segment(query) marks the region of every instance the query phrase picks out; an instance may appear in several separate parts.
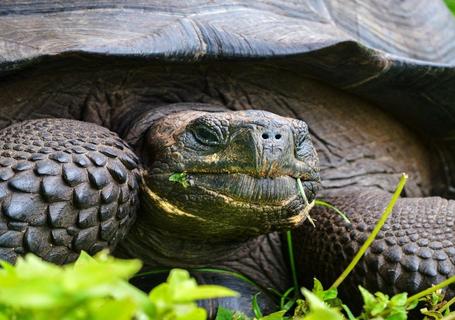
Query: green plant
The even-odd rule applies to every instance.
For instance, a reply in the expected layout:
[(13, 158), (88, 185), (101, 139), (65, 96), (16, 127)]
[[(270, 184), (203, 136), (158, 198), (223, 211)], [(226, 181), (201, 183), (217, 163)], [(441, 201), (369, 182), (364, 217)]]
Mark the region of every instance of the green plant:
[(141, 262), (137, 260), (124, 260), (113, 258), (103, 251), (92, 258), (83, 252), (75, 263), (63, 266), (59, 266), (46, 262), (35, 256), (30, 254), (23, 258), (19, 258), (15, 266), (5, 262), (0, 262), (3, 269), (0, 270), (0, 319), (40, 320), (59, 319), (71, 320), (82, 319), (102, 319), (125, 320), (129, 319), (204, 320), (206, 316), (206, 311), (196, 305), (195, 300), (237, 295), (231, 290), (218, 286), (198, 286), (195, 280), (191, 278), (187, 271), (178, 269), (171, 270), (167, 282), (158, 286), (151, 291), (149, 296), (128, 283), (128, 279), (134, 275), (141, 267)]
[(172, 320), (205, 320), (207, 316), (206, 310), (197, 306), (195, 302), (197, 300), (233, 296), (238, 295), (234, 291), (220, 286), (210, 285), (206, 285), (198, 286), (195, 280), (189, 276), (188, 270), (174, 269), (170, 273), (167, 282), (159, 285), (150, 292), (150, 299), (154, 306), (154, 310), (153, 319)]
[(48, 263), (33, 255), (28, 255), (24, 258), (19, 258), (15, 266), (1, 261), (0, 280), (0, 316), (4, 319), (105, 319), (114, 313), (117, 319), (130, 319), (134, 316), (142, 318), (149, 312), (151, 307), (145, 294), (128, 284), (126, 280), (141, 268), (141, 263), (137, 260), (123, 260), (115, 259), (102, 252), (94, 258), (82, 252), (76, 263), (63, 266), (58, 266)]
[(343, 320), (344, 317), (338, 309), (330, 306), (322, 300), (315, 294), (303, 288), (303, 294), (308, 305), (308, 311), (300, 317), (297, 313), (293, 318), (296, 320), (319, 320), (323, 319), (328, 320)]
[(364, 303), (363, 312), (357, 319), (362, 320), (375, 319), (382, 320), (380, 319), (389, 320), (407, 320), (407, 311), (414, 308), (416, 304), (408, 305), (407, 300), (407, 293), (401, 293), (389, 298), (389, 296), (379, 292), (372, 294), (361, 286), (359, 287)]

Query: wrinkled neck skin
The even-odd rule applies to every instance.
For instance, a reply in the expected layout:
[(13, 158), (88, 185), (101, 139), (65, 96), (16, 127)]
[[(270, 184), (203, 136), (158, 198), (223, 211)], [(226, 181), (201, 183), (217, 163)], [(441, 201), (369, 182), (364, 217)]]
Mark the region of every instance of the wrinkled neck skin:
[(122, 243), (122, 252), (127, 252), (129, 256), (141, 258), (147, 266), (153, 266), (191, 267), (192, 268), (218, 264), (225, 260), (236, 259), (260, 243), (265, 236), (260, 236), (255, 238), (238, 241), (215, 241), (209, 238), (205, 239), (189, 239), (181, 236), (181, 232), (171, 232), (152, 224), (154, 220), (149, 218), (150, 213), (147, 209), (146, 214), (142, 214), (141, 221), (134, 226), (127, 237)]
[[(271, 287), (280, 290), (288, 289), (290, 283), (288, 266), (283, 255), (281, 239), (279, 233), (272, 233), (255, 237), (221, 239), (215, 234), (221, 227), (225, 227), (220, 218), (219, 224), (206, 225), (197, 217), (189, 215), (174, 208), (170, 208), (171, 204), (160, 205), (161, 199), (149, 189), (143, 181), (141, 195), (141, 208), (136, 222), (125, 239), (121, 241), (115, 252), (119, 257), (138, 258), (143, 261), (145, 270), (156, 267), (169, 267), (194, 268), (207, 267), (227, 269), (241, 273), (252, 279), (263, 288)], [(221, 112), (229, 110), (221, 107), (193, 104), (181, 104), (175, 105), (169, 105), (143, 112), (133, 112), (124, 115), (122, 123), (130, 124), (113, 128), (141, 155), (144, 144), (143, 137), (156, 120), (173, 113), (190, 110), (196, 110), (214, 112)], [(204, 230), (213, 230), (214, 235), (206, 235), (196, 239), (186, 236), (194, 232), (187, 232), (185, 225), (189, 229), (198, 227)], [(239, 229), (243, 228), (256, 230), (254, 225), (249, 226), (235, 226)], [(178, 228), (173, 228), (174, 219), (179, 219)], [(144, 168), (143, 176), (148, 175)], [(156, 197), (155, 201), (150, 201), (152, 197)]]
[(172, 232), (158, 227), (159, 223), (153, 220), (154, 213), (158, 215), (162, 212), (150, 212), (150, 208), (142, 208), (139, 214), (139, 222), (134, 225), (127, 236), (119, 245), (115, 253), (120, 257), (141, 259), (144, 264), (144, 271), (158, 267), (177, 267), (190, 269), (207, 267), (231, 270), (242, 274), (253, 280), (263, 288), (274, 288), (278, 290), (285, 290), (291, 285), (290, 272), (283, 251), (282, 242), (280, 234), (275, 232), (248, 239), (237, 241), (218, 241), (212, 238), (193, 240), (180, 237), (182, 232)]
[(151, 228), (146, 224), (141, 223), (135, 225), (126, 238), (120, 244), (116, 251), (116, 255), (127, 258), (140, 258), (144, 263), (144, 271), (159, 267), (177, 267), (189, 269), (208, 267), (234, 271), (240, 273), (249, 278), (263, 288), (273, 288), (282, 292), (291, 286), (290, 272), (285, 255), (284, 257), (280, 233), (276, 232), (239, 242), (211, 243), (209, 238), (205, 241), (192, 241), (177, 238), (175, 234), (168, 233), (156, 228)]

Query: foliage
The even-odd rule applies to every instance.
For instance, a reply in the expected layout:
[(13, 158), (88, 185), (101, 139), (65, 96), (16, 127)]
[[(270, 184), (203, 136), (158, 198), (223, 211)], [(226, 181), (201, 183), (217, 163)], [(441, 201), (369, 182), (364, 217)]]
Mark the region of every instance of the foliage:
[(197, 300), (233, 296), (238, 295), (231, 290), (223, 287), (212, 285), (206, 285), (198, 286), (195, 280), (189, 276), (188, 271), (177, 269), (171, 271), (166, 283), (161, 284), (154, 288), (150, 293), (150, 299), (153, 303), (155, 311), (153, 319), (174, 320), (203, 320), (207, 318), (206, 310), (197, 306), (195, 302)]
[(431, 320), (435, 319), (438, 320), (442, 319), (450, 313), (450, 307), (455, 300), (455, 297), (449, 301), (445, 301), (441, 290), (440, 289), (428, 295), (420, 298), (424, 305), (424, 307), (420, 309), (421, 313), (425, 315), (424, 320)]
[(452, 12), (453, 13), (455, 14), (455, 0), (445, 0), (445, 2), (449, 8)]
[(230, 296), (234, 296), (235, 292), (223, 287), (215, 286), (198, 286), (185, 270), (176, 269), (172, 270), (166, 282), (153, 289), (148, 296), (143, 292), (129, 284), (127, 280), (141, 268), (141, 262), (137, 260), (122, 260), (111, 257), (105, 252), (101, 252), (93, 258), (83, 252), (75, 263), (63, 266), (59, 266), (46, 262), (35, 256), (30, 254), (23, 258), (19, 258), (15, 266), (5, 262), (1, 262), (0, 279), (0, 319), (32, 319), (36, 320), (61, 319), (69, 320), (78, 319), (113, 319), (117, 320), (136, 319), (202, 320), (206, 318), (206, 311), (196, 305), (195, 300)]
[[(270, 315), (257, 317), (257, 311), (254, 320), (315, 320), (319, 319), (330, 320), (406, 320), (409, 311), (415, 308), (419, 302), (427, 306), (420, 310), (424, 320), (442, 320), (455, 319), (455, 312), (450, 313), (450, 301), (444, 301), (443, 296), (440, 291), (436, 291), (417, 300), (409, 300), (406, 293), (400, 293), (391, 297), (380, 292), (375, 293), (374, 295), (367, 290), (359, 286), (359, 288), (363, 301), (363, 306), (361, 314), (357, 317), (353, 315), (348, 306), (344, 304), (338, 297), (337, 289), (335, 288), (324, 290), (320, 282), (315, 279), (314, 286), (312, 291), (302, 288), (303, 298), (296, 300), (296, 306), (292, 315), (285, 316), (289, 313), (289, 310), (281, 310)], [(222, 308), (220, 308), (216, 320), (252, 320), (242, 314)]]
[(415, 305), (407, 306), (407, 293), (401, 293), (396, 295), (391, 298), (387, 295), (380, 292), (375, 293), (374, 295), (362, 287), (360, 285), (359, 289), (362, 295), (364, 303), (364, 312), (357, 318), (360, 320), (376, 319), (380, 320), (384, 319), (385, 320), (403, 320), (407, 319), (407, 314), (408, 308), (411, 309), (415, 307)]
[(45, 262), (34, 255), (28, 255), (24, 258), (19, 258), (15, 266), (1, 262), (3, 268), (0, 272), (0, 315), (4, 319), (107, 319), (113, 312), (118, 319), (131, 319), (133, 315), (141, 316), (147, 310), (148, 302), (146, 295), (124, 281), (138, 271), (142, 264), (137, 260), (123, 260), (113, 259), (104, 252), (91, 259), (86, 253), (82, 253), (76, 263), (61, 267)]

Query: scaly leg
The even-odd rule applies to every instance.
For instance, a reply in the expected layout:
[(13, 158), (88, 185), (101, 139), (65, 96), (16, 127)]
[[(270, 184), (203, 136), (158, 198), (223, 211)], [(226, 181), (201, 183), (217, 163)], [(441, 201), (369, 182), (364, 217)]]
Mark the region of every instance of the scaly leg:
[(0, 258), (12, 262), (20, 255), (31, 252), (49, 261), (62, 264), (75, 260), (80, 251), (84, 250), (92, 254), (104, 248), (113, 248), (116, 244), (127, 232), (135, 218), (138, 201), (138, 160), (126, 144), (114, 133), (95, 124), (63, 119), (42, 119), (22, 122), (0, 130), (0, 202), (1, 206), (0, 223)]

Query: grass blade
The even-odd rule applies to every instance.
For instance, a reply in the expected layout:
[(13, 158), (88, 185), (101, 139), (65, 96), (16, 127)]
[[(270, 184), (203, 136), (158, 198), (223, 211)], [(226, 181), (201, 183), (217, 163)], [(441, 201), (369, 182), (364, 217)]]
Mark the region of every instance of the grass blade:
[(263, 317), (263, 315), (258, 303), (257, 298), (259, 294), (260, 293), (256, 293), (253, 297), (252, 302), (252, 307), (255, 317), (255, 318), (259, 319)]
[[(302, 183), (300, 178), (297, 178), (297, 181), (298, 189), (300, 193), (304, 200), (306, 207), (309, 207), (310, 205), (309, 201), (308, 203), (308, 199), (306, 196)], [(310, 223), (315, 227), (315, 225), (314, 221), (311, 217), (308, 210), (306, 216), (307, 218)]]
[(454, 297), (451, 299), (446, 303), (444, 305), (439, 311), (439, 312), (443, 313), (451, 307), (455, 302), (455, 297)]
[(419, 299), (436, 291), (437, 290), (444, 288), (453, 283), (455, 283), (455, 276), (453, 276), (439, 283), (412, 296), (407, 299), (408, 304), (413, 301), (417, 299)]
[(293, 244), (292, 239), (292, 235), (291, 231), (287, 231), (286, 234), (287, 238), (287, 242), (288, 252), (291, 270), (293, 283), (294, 291), (297, 296), (300, 292), (297, 277), (295, 260), (294, 255)]
[(333, 205), (327, 202), (320, 200), (315, 200), (315, 205), (319, 206), (326, 207), (333, 210), (339, 215), (341, 216), (343, 220), (350, 224), (351, 223), (346, 214)]
[(291, 293), (291, 292), (295, 291), (295, 289), (294, 287), (290, 287), (280, 298), (280, 310), (289, 310), (295, 302), (296, 299), (295, 298), (291, 299), (288, 299), (288, 297)]
[(193, 268), (195, 269), (190, 269), (190, 271), (202, 272), (206, 272), (222, 274), (231, 276), (248, 283), (253, 286), (261, 289), (261, 286), (251, 279), (244, 275), (240, 273), (233, 271), (223, 269), (213, 268)]

